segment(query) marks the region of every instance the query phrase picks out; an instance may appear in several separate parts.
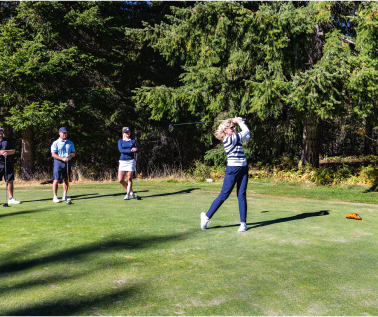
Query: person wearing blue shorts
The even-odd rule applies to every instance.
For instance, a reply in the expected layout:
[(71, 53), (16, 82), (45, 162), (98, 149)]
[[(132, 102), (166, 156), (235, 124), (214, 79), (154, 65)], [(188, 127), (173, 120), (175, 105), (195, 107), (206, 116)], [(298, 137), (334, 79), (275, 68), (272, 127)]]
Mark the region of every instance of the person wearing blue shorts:
[[(20, 201), (17, 201), (13, 196), (14, 183), (13, 185), (14, 178), (14, 172), (13, 168), (12, 163), (9, 156), (14, 154), (15, 150), (13, 145), (10, 139), (4, 137), (4, 132), (2, 127), (0, 127), (0, 182), (4, 176), (6, 183), (8, 180), (8, 186), (7, 190), (9, 195), (8, 204), (20, 204)], [(6, 172), (5, 169), (5, 163), (6, 165)]]
[[(201, 213), (201, 229), (206, 230), (211, 218), (223, 203), (229, 196), (236, 183), (237, 185), (237, 194), (239, 205), (240, 221), (241, 223), (238, 231), (243, 232), (248, 230), (246, 223), (247, 211), (246, 191), (248, 182), (248, 169), (246, 157), (243, 150), (241, 142), (250, 138), (250, 133), (248, 128), (242, 120), (241, 118), (234, 118), (223, 121), (218, 128), (215, 134), (216, 138), (223, 141), (224, 148), (227, 155), (227, 166), (222, 189), (218, 197), (214, 200), (207, 213)], [(240, 133), (236, 134), (235, 129), (235, 122), (242, 128)]]
[[(53, 143), (51, 147), (51, 154), (54, 159), (53, 180), (53, 196), (54, 194), (53, 203), (59, 203), (60, 201), (57, 196), (58, 186), (59, 181), (62, 176), (63, 180), (63, 193), (62, 200), (67, 200), (67, 190), (69, 185), (68, 178), (71, 172), (71, 158), (75, 156), (75, 148), (73, 142), (67, 139), (68, 132), (67, 132), (66, 128), (62, 127), (59, 130), (59, 138), (55, 141)], [(67, 165), (68, 167), (68, 175), (67, 172)]]

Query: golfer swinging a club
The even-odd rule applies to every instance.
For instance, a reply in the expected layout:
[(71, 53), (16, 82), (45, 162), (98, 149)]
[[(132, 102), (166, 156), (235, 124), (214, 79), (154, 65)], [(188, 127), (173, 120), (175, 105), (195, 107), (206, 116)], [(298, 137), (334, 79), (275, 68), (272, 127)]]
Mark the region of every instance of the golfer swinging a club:
[[(120, 183), (126, 191), (126, 196), (125, 194), (124, 200), (129, 200), (130, 194), (134, 198), (136, 198), (132, 190), (132, 183), (133, 173), (136, 167), (135, 157), (134, 157), (138, 150), (137, 144), (135, 139), (130, 139), (130, 130), (127, 126), (122, 129), (122, 134), (123, 138), (118, 141), (118, 148), (120, 153), (121, 153), (119, 161), (118, 179)], [(127, 174), (127, 184), (125, 181), (125, 177)]]
[(10, 139), (4, 137), (4, 132), (2, 127), (0, 127), (0, 182), (4, 176), (5, 180), (8, 185), (7, 187), (9, 198), (7, 204), (20, 204), (20, 202), (16, 200), (13, 196), (13, 192), (14, 184), (13, 186), (14, 177), (14, 173), (12, 164), (8, 156), (14, 154), (15, 150), (13, 145)]
[[(53, 202), (58, 203), (60, 202), (57, 196), (58, 185), (61, 175), (63, 179), (63, 193), (62, 200), (66, 201), (68, 199), (67, 195), (68, 181), (69, 174), (71, 173), (71, 158), (75, 156), (75, 150), (73, 142), (67, 139), (67, 132), (66, 128), (62, 127), (59, 130), (59, 138), (55, 141), (53, 143), (51, 147), (51, 152), (54, 159), (53, 180), (53, 196), (54, 194)], [(65, 167), (67, 163), (68, 168)], [(66, 173), (68, 169), (68, 174)]]
[[(221, 123), (215, 133), (216, 138), (223, 141), (224, 148), (227, 155), (227, 166), (223, 186), (221, 192), (218, 197), (214, 200), (207, 213), (201, 213), (201, 228), (205, 230), (214, 214), (228, 197), (233, 189), (235, 184), (237, 184), (237, 194), (239, 205), (240, 220), (241, 224), (238, 230), (240, 232), (247, 231), (246, 221), (247, 213), (247, 209), (246, 192), (248, 180), (248, 169), (246, 157), (243, 151), (242, 144), (241, 142), (250, 138), (250, 133), (248, 128), (242, 120), (242, 118), (235, 118), (226, 120)], [(236, 135), (235, 128), (235, 122), (239, 125), (242, 131)]]

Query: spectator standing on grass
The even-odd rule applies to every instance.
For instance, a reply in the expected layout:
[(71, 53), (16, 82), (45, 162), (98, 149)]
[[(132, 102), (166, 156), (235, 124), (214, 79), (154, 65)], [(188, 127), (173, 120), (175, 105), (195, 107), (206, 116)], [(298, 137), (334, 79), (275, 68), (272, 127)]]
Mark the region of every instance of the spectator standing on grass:
[[(135, 139), (130, 138), (130, 130), (127, 126), (122, 129), (122, 134), (123, 138), (118, 141), (118, 148), (120, 153), (121, 153), (119, 161), (118, 179), (121, 184), (126, 191), (126, 196), (125, 194), (124, 200), (129, 200), (130, 194), (134, 198), (136, 198), (132, 190), (132, 183), (133, 173), (136, 167), (135, 157), (135, 153), (137, 153), (138, 149), (137, 144)], [(127, 175), (127, 184), (125, 178)]]
[[(242, 120), (241, 118), (234, 118), (223, 121), (218, 128), (215, 134), (216, 138), (223, 141), (224, 148), (227, 155), (227, 166), (222, 189), (218, 197), (214, 200), (207, 213), (201, 213), (201, 228), (205, 230), (214, 214), (228, 197), (233, 189), (235, 184), (237, 184), (237, 194), (239, 206), (240, 220), (241, 224), (238, 230), (240, 232), (247, 231), (246, 221), (247, 213), (247, 207), (246, 192), (248, 180), (248, 169), (246, 157), (243, 151), (242, 144), (241, 142), (250, 138), (250, 133), (248, 128)], [(235, 122), (242, 128), (240, 133), (236, 134), (235, 129)]]
[[(55, 141), (53, 143), (51, 147), (51, 152), (54, 159), (53, 178), (53, 196), (54, 194), (53, 203), (59, 203), (60, 201), (57, 196), (58, 186), (59, 181), (62, 176), (63, 180), (63, 193), (62, 200), (67, 200), (67, 190), (69, 185), (68, 178), (71, 173), (71, 158), (75, 156), (75, 150), (73, 142), (67, 139), (68, 132), (67, 132), (66, 128), (62, 127), (59, 130), (59, 138)], [(68, 175), (67, 172), (67, 165), (68, 167)]]
[[(13, 185), (14, 178), (14, 172), (12, 164), (10, 160), (9, 155), (14, 155), (15, 151), (14, 147), (10, 139), (4, 137), (4, 132), (2, 127), (0, 127), (0, 182), (4, 176), (5, 181), (8, 181), (8, 185), (7, 189), (9, 195), (8, 204), (20, 204), (20, 201), (17, 201), (13, 196), (14, 183)], [(6, 164), (6, 171), (5, 170), (5, 162)]]

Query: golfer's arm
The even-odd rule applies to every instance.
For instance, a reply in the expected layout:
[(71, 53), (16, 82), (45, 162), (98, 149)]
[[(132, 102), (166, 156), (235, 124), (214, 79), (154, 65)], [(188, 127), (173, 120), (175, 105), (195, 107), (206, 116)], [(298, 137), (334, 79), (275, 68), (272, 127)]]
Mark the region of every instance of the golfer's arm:
[(3, 151), (7, 153), (7, 155), (13, 155), (15, 153), (15, 149), (11, 149), (9, 150), (5, 150)]
[(58, 160), (64, 161), (63, 160), (65, 159), (63, 158), (59, 156), (58, 156), (57, 152), (52, 152), (51, 155), (52, 157)]
[(75, 157), (76, 153), (77, 152), (71, 152), (70, 155), (71, 157)]
[(239, 125), (242, 131), (240, 132), (241, 136), (241, 141), (242, 141), (246, 140), (250, 138), (250, 132), (248, 128), (244, 122), (242, 121), (238, 123), (240, 124)]

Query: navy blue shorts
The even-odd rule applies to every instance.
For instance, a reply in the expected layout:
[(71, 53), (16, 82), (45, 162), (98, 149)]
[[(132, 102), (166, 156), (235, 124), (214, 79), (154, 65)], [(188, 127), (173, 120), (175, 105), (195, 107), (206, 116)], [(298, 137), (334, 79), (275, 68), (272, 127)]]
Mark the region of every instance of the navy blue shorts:
[[(60, 180), (61, 176), (64, 179), (68, 179), (67, 174), (67, 167), (66, 163), (58, 160), (54, 159), (53, 179), (54, 180)], [(71, 177), (71, 166), (72, 164), (70, 160), (68, 163), (68, 168), (70, 179)]]
[(7, 176), (5, 179), (5, 167), (3, 166), (0, 167), (0, 180), (1, 182), (4, 176), (5, 181), (13, 181), (14, 179), (14, 172), (12, 164), (8, 162), (7, 165)]

